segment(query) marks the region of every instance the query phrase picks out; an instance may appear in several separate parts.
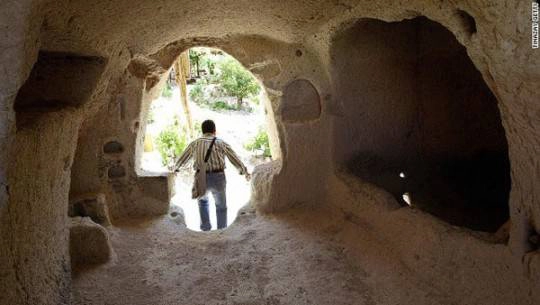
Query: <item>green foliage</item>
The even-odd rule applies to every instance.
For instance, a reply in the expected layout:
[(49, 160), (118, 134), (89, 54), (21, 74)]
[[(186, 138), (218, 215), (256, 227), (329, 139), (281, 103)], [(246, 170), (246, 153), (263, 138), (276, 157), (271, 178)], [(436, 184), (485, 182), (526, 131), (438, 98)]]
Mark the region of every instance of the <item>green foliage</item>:
[(194, 134), (195, 138), (202, 136), (202, 126), (200, 121), (195, 121), (194, 123), (193, 121)]
[(172, 170), (174, 168), (175, 162), (185, 149), (187, 145), (186, 133), (182, 133), (180, 136), (180, 131), (177, 122), (173, 124), (166, 127), (163, 131), (161, 131), (155, 141), (156, 141), (157, 149), (161, 156), (163, 165), (167, 167)]
[(271, 156), (270, 146), (269, 142), (269, 138), (267, 132), (261, 129), (260, 129), (258, 133), (247, 143), (244, 146), (246, 149), (255, 153), (261, 155), (266, 158), (270, 158)]
[(162, 96), (168, 98), (172, 97), (173, 93), (171, 85), (170, 86), (169, 82), (166, 82), (166, 83), (162, 91)]
[[(205, 72), (199, 75), (195, 84), (191, 86), (189, 95), (191, 100), (199, 105), (207, 107), (213, 110), (240, 110), (253, 111), (251, 105), (244, 105), (243, 100), (248, 97), (255, 105), (259, 103), (257, 96), (260, 90), (259, 84), (253, 76), (235, 59), (219, 50), (204, 48), (191, 48), (189, 54), (192, 67), (192, 71), (200, 70)], [(236, 105), (232, 105), (229, 101), (232, 97), (236, 99)]]
[[(203, 80), (199, 80), (196, 84), (192, 86), (189, 94), (191, 100), (197, 104), (211, 109), (215, 111), (233, 111), (238, 110), (237, 105), (232, 105), (224, 100), (223, 99), (223, 89), (219, 86), (208, 86)], [(251, 111), (252, 110), (249, 106), (245, 110)]]
[(201, 83), (198, 82), (194, 85), (193, 85), (189, 93), (189, 94), (191, 101), (192, 101), (198, 104), (202, 104), (206, 102), (206, 100), (204, 94), (204, 85)]
[(242, 100), (250, 96), (256, 95), (260, 92), (260, 87), (255, 79), (242, 65), (232, 58), (225, 59), (219, 63), (220, 74), (219, 75), (219, 82), (224, 89), (227, 95), (237, 97), (239, 109), (241, 106)]
[(200, 57), (200, 64), (203, 69), (208, 72), (209, 75), (213, 75), (215, 74), (216, 62), (211, 57), (204, 55)]
[(236, 110), (236, 107), (229, 104), (221, 100), (219, 100), (212, 103), (209, 105), (212, 110), (220, 111), (221, 110)]
[(196, 48), (192, 48), (190, 49), (189, 50), (189, 56), (190, 62), (195, 62), (199, 61), (201, 56), (202, 56), (202, 52), (200, 51)]

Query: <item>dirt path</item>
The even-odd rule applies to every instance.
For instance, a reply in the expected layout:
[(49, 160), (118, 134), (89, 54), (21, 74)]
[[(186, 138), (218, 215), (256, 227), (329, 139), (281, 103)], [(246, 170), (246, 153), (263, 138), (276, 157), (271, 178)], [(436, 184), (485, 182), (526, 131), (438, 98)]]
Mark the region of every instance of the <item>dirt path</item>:
[(257, 216), (251, 211), (242, 210), (244, 214), (228, 230), (203, 233), (187, 230), (183, 224), (180, 215), (175, 218), (168, 216), (134, 226), (122, 225), (111, 229), (112, 241), (117, 256), (111, 263), (74, 275), (74, 305), (238, 305), (317, 304), (342, 305), (441, 304), (455, 304), (439, 292), (433, 291), (429, 284), (419, 282), (385, 249), (355, 225), (336, 218), (320, 223), (321, 219), (328, 218), (328, 212), (293, 212), (287, 215), (271, 216)]

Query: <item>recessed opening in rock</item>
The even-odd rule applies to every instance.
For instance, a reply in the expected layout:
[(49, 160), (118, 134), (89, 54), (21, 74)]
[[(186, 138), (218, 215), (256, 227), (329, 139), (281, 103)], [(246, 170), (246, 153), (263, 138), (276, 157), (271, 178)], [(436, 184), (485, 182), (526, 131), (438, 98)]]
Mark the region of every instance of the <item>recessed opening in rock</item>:
[(495, 97), (468, 56), (466, 50), (445, 27), (422, 17), (411, 20), (390, 23), (364, 18), (335, 37), (333, 52), (336, 91), (346, 110), (336, 129), (336, 160), (357, 176), (387, 190), (400, 202), (425, 211), (452, 224), (477, 230), (494, 232), (509, 219), (508, 202), (510, 187), (510, 169), (507, 143)]
[(465, 11), (461, 10), (457, 10), (456, 13), (460, 20), (461, 25), (466, 32), (470, 35), (472, 35), (476, 33), (477, 32), (477, 28), (475, 19), (470, 14)]
[[(271, 160), (270, 138), (267, 129), (267, 120), (271, 119), (266, 109), (268, 102), (264, 89), (253, 75), (231, 56), (218, 49), (198, 47), (183, 52), (174, 63), (170, 72), (166, 76), (160, 96), (152, 101), (147, 115), (144, 142), (144, 151), (141, 162), (142, 170), (150, 172), (163, 172), (176, 170), (176, 162), (190, 143), (203, 135), (201, 129), (201, 123), (206, 120), (212, 120), (216, 123), (217, 137), (229, 144), (251, 173), (256, 166)], [(193, 178), (192, 162), (188, 163), (176, 174), (175, 193), (171, 203), (182, 208), (187, 227), (192, 230), (201, 231), (198, 202), (190, 197)], [(238, 174), (238, 170), (227, 158), (225, 171), (227, 183), (226, 190), (228, 217), (228, 225), (233, 223), (239, 210), (250, 200), (251, 192), (250, 182)], [(216, 229), (216, 209), (212, 192), (207, 195), (209, 202), (210, 217), (212, 229)]]
[(17, 113), (17, 125), (20, 127), (27, 125), (43, 114), (49, 112), (57, 112), (68, 107), (80, 107), (91, 95), (106, 65), (106, 60), (100, 57), (82, 55), (71, 53), (62, 52), (40, 51), (38, 55), (37, 59), (27, 80), (18, 92), (14, 105), (14, 108)]
[(114, 179), (121, 178), (126, 176), (126, 171), (124, 167), (120, 165), (116, 165), (111, 167), (108, 169), (108, 176), (110, 179)]
[(123, 145), (117, 141), (108, 141), (103, 147), (103, 152), (107, 154), (109, 154), (122, 153), (124, 150)]

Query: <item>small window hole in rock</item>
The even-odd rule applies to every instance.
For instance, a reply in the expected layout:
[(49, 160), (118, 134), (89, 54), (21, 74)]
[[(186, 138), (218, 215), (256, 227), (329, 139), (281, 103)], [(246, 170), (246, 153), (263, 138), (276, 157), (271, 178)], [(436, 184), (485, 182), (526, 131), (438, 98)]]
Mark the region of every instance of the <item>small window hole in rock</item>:
[(532, 252), (540, 250), (540, 234), (531, 226), (529, 230), (528, 239), (527, 238), (529, 252)]
[(456, 13), (460, 20), (461, 25), (466, 32), (468, 33), (469, 37), (476, 33), (477, 32), (477, 28), (475, 19), (470, 14), (463, 10), (462, 10), (457, 9)]
[(114, 154), (121, 153), (124, 151), (124, 147), (123, 146), (120, 142), (116, 141), (108, 141), (103, 147), (103, 149), (104, 153), (109, 154)]
[(111, 167), (108, 169), (108, 177), (111, 179), (115, 179), (122, 178), (126, 176), (126, 171), (124, 166), (120, 165), (116, 165)]

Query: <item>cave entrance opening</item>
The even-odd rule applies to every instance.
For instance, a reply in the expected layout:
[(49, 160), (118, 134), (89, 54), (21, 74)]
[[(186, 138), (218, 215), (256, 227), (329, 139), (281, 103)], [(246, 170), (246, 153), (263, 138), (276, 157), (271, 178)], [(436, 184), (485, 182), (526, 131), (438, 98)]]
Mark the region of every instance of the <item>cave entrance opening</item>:
[[(152, 101), (148, 114), (141, 166), (143, 170), (155, 172), (174, 171), (176, 162), (190, 142), (202, 136), (201, 122), (211, 119), (215, 123), (217, 137), (228, 143), (251, 173), (255, 167), (272, 159), (272, 154), (267, 125), (269, 113), (267, 109), (269, 103), (263, 86), (241, 63), (220, 49), (201, 47), (194, 47), (182, 53), (172, 66), (159, 97)], [(188, 162), (176, 175), (174, 195), (171, 204), (182, 208), (187, 228), (196, 231), (201, 231), (198, 201), (190, 198), (193, 178), (192, 162)], [(233, 223), (240, 209), (249, 202), (251, 195), (251, 187), (245, 176), (240, 176), (237, 168), (226, 158), (226, 183), (227, 225)], [(217, 227), (216, 207), (212, 193), (207, 192), (210, 220), (213, 230)]]

